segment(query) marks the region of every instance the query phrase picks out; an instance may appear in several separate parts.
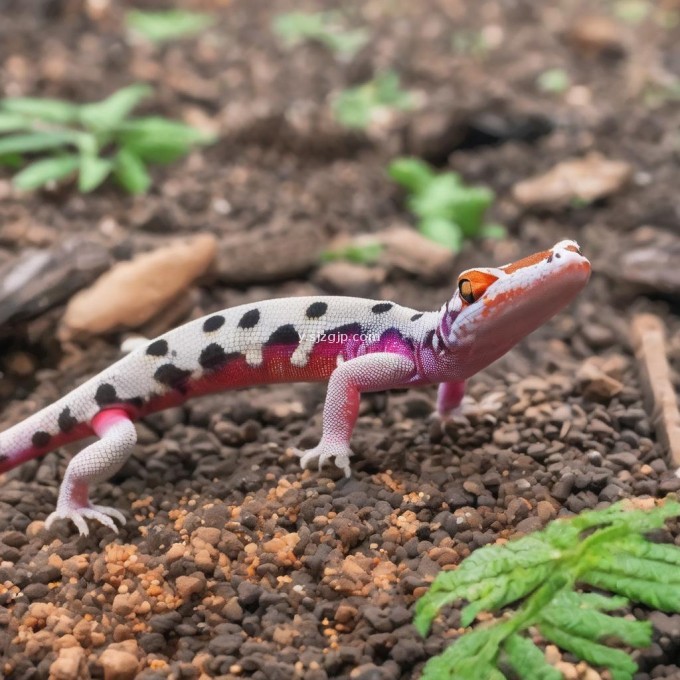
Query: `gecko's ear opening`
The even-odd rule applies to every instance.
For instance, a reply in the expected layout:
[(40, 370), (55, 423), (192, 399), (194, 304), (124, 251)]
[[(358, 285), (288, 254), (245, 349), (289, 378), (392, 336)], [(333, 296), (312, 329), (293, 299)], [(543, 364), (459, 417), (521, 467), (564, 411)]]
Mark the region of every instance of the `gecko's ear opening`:
[(490, 285), (498, 279), (498, 276), (486, 271), (478, 270), (467, 270), (460, 275), (458, 281), (458, 289), (461, 299), (467, 304), (472, 304), (482, 297)]

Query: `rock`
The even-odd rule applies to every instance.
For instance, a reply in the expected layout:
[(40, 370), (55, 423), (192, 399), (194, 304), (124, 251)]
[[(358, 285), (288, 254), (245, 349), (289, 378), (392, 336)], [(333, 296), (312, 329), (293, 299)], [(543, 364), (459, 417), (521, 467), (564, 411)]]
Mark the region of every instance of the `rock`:
[(417, 276), (425, 281), (432, 282), (449, 278), (453, 276), (454, 254), (450, 249), (446, 248), (423, 236), (412, 228), (394, 227), (371, 236), (385, 247), (379, 261), (389, 270), (401, 271)]
[(380, 267), (367, 267), (343, 261), (328, 262), (319, 269), (314, 278), (316, 283), (321, 287), (332, 293), (360, 296), (371, 296), (376, 297), (376, 290), (384, 281), (387, 273)]
[(7, 263), (0, 267), (0, 324), (13, 320), (20, 320), (32, 318), (63, 302), (80, 289), (87, 285), (109, 267), (111, 259), (108, 250), (99, 242), (79, 237), (68, 239), (58, 246), (47, 250), (28, 249), (24, 251), (20, 257)]
[(120, 643), (113, 643), (103, 652), (99, 658), (99, 662), (104, 670), (104, 676), (105, 680), (133, 680), (136, 676), (139, 664), (137, 656), (137, 643), (133, 640), (127, 640)]
[(322, 226), (310, 221), (297, 219), (291, 224), (284, 220), (236, 234), (221, 239), (217, 264), (217, 274), (222, 284), (237, 285), (282, 281), (296, 277), (306, 272), (319, 262), (320, 255), (326, 244), (326, 237)]
[(597, 357), (585, 361), (578, 370), (576, 376), (584, 395), (589, 399), (596, 401), (607, 402), (623, 390), (623, 383), (608, 375), (604, 371), (598, 364)]
[(177, 593), (182, 600), (186, 601), (193, 595), (204, 591), (206, 584), (206, 578), (201, 572), (197, 572), (189, 576), (178, 576), (176, 580), (176, 587)]
[(622, 27), (607, 16), (590, 14), (585, 14), (578, 17), (566, 32), (566, 39), (573, 47), (584, 53), (594, 56), (602, 56), (621, 57), (626, 53), (626, 46)]
[(582, 158), (567, 160), (555, 166), (545, 174), (522, 181), (514, 186), (513, 193), (515, 200), (526, 208), (543, 208), (554, 209), (568, 206), (574, 201), (584, 201), (589, 203), (613, 194), (622, 188), (632, 174), (632, 167), (624, 161), (609, 160), (600, 154), (593, 152)]
[(670, 232), (650, 227), (644, 227), (637, 230), (633, 236), (633, 243), (627, 243), (625, 250), (619, 257), (614, 259), (615, 266), (609, 268), (609, 273), (619, 280), (632, 285), (644, 292), (653, 291), (680, 297), (680, 237)]
[(91, 677), (87, 665), (87, 657), (84, 649), (79, 646), (61, 648), (57, 657), (50, 666), (50, 680), (87, 680)]
[(187, 240), (177, 241), (151, 252), (140, 254), (131, 261), (119, 263), (96, 281), (94, 285), (75, 296), (69, 303), (63, 318), (59, 334), (62, 341), (78, 336), (89, 336), (103, 334), (119, 328), (136, 328), (153, 317), (183, 294), (188, 286), (211, 266), (217, 250), (217, 242), (213, 235), (203, 234)]

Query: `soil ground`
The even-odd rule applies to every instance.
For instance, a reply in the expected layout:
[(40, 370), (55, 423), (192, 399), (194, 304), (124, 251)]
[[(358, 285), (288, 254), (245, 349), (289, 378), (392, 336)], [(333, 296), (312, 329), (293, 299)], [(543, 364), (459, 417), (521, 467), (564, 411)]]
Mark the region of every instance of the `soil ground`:
[[(0, 26), (0, 92), (93, 101), (133, 81), (151, 81), (157, 92), (148, 110), (218, 129), (220, 142), (154, 173), (149, 196), (128, 198), (112, 185), (85, 197), (70, 186), (20, 197), (0, 178), (0, 265), (10, 264), (29, 248), (50, 248), (73, 238), (104, 244), (112, 259), (125, 259), (182, 235), (203, 232), (238, 239), (273, 223), (294, 239), (301, 223), (315, 225), (323, 241), (413, 223), (400, 192), (385, 176), (386, 163), (397, 154), (415, 154), (496, 191), (493, 219), (508, 228), (508, 239), (465, 244), (454, 269), (504, 262), (574, 237), (594, 264), (593, 280), (575, 304), (470, 383), (468, 416), (443, 426), (432, 418), (435, 388), (364, 398), (354, 440), (353, 478), (345, 481), (335, 469), (302, 472), (287, 447), (316, 443), (325, 388), (315, 385), (275, 386), (214, 396), (150, 418), (140, 425), (140, 445), (122, 471), (95, 491), (95, 501), (121, 509), (129, 518), (118, 537), (102, 526), (80, 539), (64, 522), (47, 534), (40, 523), (54, 507), (62, 473), (75, 447), (27, 464), (3, 478), (0, 497), (0, 676), (19, 679), (46, 678), (73, 662), (92, 676), (163, 678), (225, 677), (385, 680), (416, 677), (427, 659), (444, 648), (458, 625), (459, 609), (449, 608), (425, 640), (410, 625), (414, 602), (441, 567), (451, 567), (480, 546), (538, 529), (551, 519), (633, 496), (661, 497), (680, 488), (644, 408), (628, 327), (632, 313), (644, 310), (660, 314), (669, 329), (671, 362), (680, 365), (680, 325), (673, 296), (643, 295), (617, 278), (617, 263), (642, 226), (676, 231), (680, 212), (677, 164), (680, 111), (665, 88), (680, 66), (679, 6), (672, 2), (648, 3), (649, 16), (634, 25), (620, 2), (493, 2), (372, 0), (342, 4), (352, 25), (367, 25), (373, 38), (352, 60), (342, 61), (317, 44), (285, 49), (269, 29), (275, 14), (304, 7), (289, 1), (194, 2), (186, 5), (216, 13), (218, 23), (200, 36), (155, 50), (125, 39), (121, 3), (6, 0)], [(118, 357), (121, 333), (64, 348), (54, 337), (66, 300), (46, 311), (6, 324), (0, 335), (2, 429), (64, 394)], [(632, 179), (616, 193), (596, 203), (542, 211), (523, 210), (511, 197), (514, 184), (591, 151), (632, 164)], [(375, 134), (348, 133), (328, 115), (330, 96), (388, 66), (399, 72), (405, 87), (421, 92), (423, 105)], [(274, 282), (202, 279), (187, 318), (250, 300), (330, 291), (319, 265), (306, 274)], [(437, 308), (450, 295), (453, 277), (435, 280), (389, 270), (367, 295), (421, 308)], [(637, 655), (639, 678), (680, 676), (680, 617), (654, 614), (655, 644)], [(595, 394), (578, 370), (598, 356), (624, 387), (618, 394)], [(535, 79), (549, 68), (564, 68), (572, 81), (566, 93), (550, 94), (539, 91)], [(596, 13), (615, 27), (608, 37), (587, 38)]]

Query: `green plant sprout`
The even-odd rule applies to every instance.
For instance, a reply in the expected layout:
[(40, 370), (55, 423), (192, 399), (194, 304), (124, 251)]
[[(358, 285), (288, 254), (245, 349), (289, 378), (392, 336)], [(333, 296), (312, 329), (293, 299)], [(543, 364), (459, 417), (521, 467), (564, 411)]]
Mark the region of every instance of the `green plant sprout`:
[(345, 127), (357, 129), (365, 129), (385, 111), (394, 110), (406, 111), (415, 108), (415, 99), (412, 93), (401, 89), (399, 76), (393, 71), (389, 70), (380, 73), (374, 79), (356, 87), (350, 88), (340, 93), (334, 102), (333, 109), (336, 120)]
[[(55, 99), (29, 98), (8, 98), (0, 100), (0, 163), (18, 170), (12, 181), (18, 189), (30, 190), (78, 174), (78, 189), (84, 193), (93, 191), (112, 175), (122, 187), (132, 194), (144, 193), (152, 183), (146, 167), (150, 163), (169, 163), (187, 154), (194, 146), (211, 143), (214, 137), (183, 123), (156, 116), (132, 118), (129, 113), (152, 91), (147, 85), (135, 84), (124, 88), (98, 103), (77, 104)], [(32, 160), (39, 155), (48, 157)]]
[(306, 41), (314, 41), (323, 45), (333, 53), (343, 57), (350, 58), (369, 41), (369, 32), (364, 29), (347, 29), (343, 27), (343, 18), (341, 12), (333, 11), (312, 13), (299, 11), (281, 14), (275, 17), (272, 23), (272, 30), (284, 43), (288, 47), (294, 47)]
[(366, 241), (368, 242), (353, 243), (330, 250), (324, 251), (321, 256), (322, 261), (330, 261), (343, 260), (363, 265), (370, 264), (374, 264), (379, 258), (383, 250), (383, 245), (375, 241)]
[(568, 73), (563, 68), (552, 68), (541, 73), (536, 80), (536, 84), (539, 90), (546, 93), (557, 94), (562, 94), (571, 86), (571, 80)]
[(452, 49), (457, 53), (471, 56), (478, 59), (484, 58), (489, 53), (489, 47), (482, 31), (460, 30), (453, 33), (451, 40)]
[(653, 5), (643, 0), (620, 0), (614, 4), (614, 15), (619, 19), (633, 25), (639, 24), (645, 20), (651, 12)]
[[(439, 574), (428, 591), (417, 603), (414, 625), (425, 636), (441, 608), (458, 600), (468, 600), (461, 614), (461, 626), (468, 627), (481, 612), (497, 612), (508, 605), (523, 601), (515, 611), (509, 610), (490, 624), (481, 624), (461, 636), (441, 654), (426, 664), (421, 680), (502, 680), (506, 677), (498, 668), (509, 665), (517, 676), (526, 680), (559, 680), (563, 675), (546, 661), (543, 651), (536, 643), (537, 635), (592, 665), (607, 668), (613, 680), (631, 680), (638, 667), (627, 653), (613, 644), (642, 648), (651, 644), (652, 624), (605, 613), (623, 608), (633, 601), (668, 612), (680, 612), (680, 547), (650, 542), (643, 535), (663, 527), (666, 519), (680, 515), (680, 503), (667, 499), (652, 510), (630, 509), (631, 502), (623, 501), (602, 510), (585, 512), (571, 519), (551, 522), (545, 529), (506, 544), (481, 548), (465, 559), (457, 569)], [(589, 586), (613, 595), (577, 590), (576, 586)]]
[(389, 176), (408, 191), (408, 208), (418, 217), (418, 229), (423, 235), (440, 244), (455, 251), (459, 250), (464, 240), (480, 237), (491, 238), (501, 238), (505, 236), (505, 229), (500, 225), (486, 223), (483, 217), (495, 198), (494, 193), (486, 187), (465, 185), (459, 174), (452, 172), (435, 173), (428, 164), (416, 158), (398, 158), (391, 163), (388, 169)]
[(162, 11), (153, 11), (131, 10), (126, 13), (125, 18), (126, 28), (133, 34), (141, 37), (153, 43), (158, 44), (194, 35), (213, 25), (214, 19), (209, 14), (175, 9)]

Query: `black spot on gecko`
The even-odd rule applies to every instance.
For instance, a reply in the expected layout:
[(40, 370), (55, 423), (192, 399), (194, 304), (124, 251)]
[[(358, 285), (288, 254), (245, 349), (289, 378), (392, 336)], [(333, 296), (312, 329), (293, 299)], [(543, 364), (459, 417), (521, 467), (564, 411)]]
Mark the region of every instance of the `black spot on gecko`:
[(357, 322), (346, 324), (330, 329), (324, 331), (322, 337), (325, 338), (326, 342), (332, 342), (336, 343), (341, 341), (340, 338), (359, 338), (362, 334), (363, 330), (361, 325)]
[(220, 315), (210, 316), (204, 323), (203, 326), (203, 332), (213, 332), (217, 330), (223, 326), (225, 322), (225, 318)]
[(2, 463), (8, 460), (9, 460), (9, 456), (4, 454), (0, 454), (0, 463)]
[(375, 304), (372, 308), (372, 312), (375, 314), (380, 314), (384, 313), (388, 311), (393, 307), (393, 303), (387, 302), (383, 302), (385, 303), (381, 303)]
[(170, 363), (164, 364), (157, 369), (154, 375), (154, 379), (160, 383), (182, 392), (186, 392), (186, 382), (191, 374), (190, 370), (181, 369)]
[(271, 334), (265, 345), (288, 344), (298, 344), (300, 341), (300, 337), (295, 327), (291, 324), (287, 324), (279, 327)]
[(94, 398), (97, 404), (101, 407), (116, 403), (120, 403), (115, 389), (113, 385), (105, 383), (98, 387)]
[(413, 315), (410, 320), (413, 322), (414, 322), (420, 319), (423, 315), (423, 313), (418, 313), (414, 315)]
[(167, 354), (169, 349), (167, 341), (161, 339), (153, 342), (147, 347), (146, 354), (152, 356), (158, 357), (162, 357)]
[(553, 259), (553, 255), (552, 253), (547, 257), (546, 261), (547, 263), (551, 263)]
[(38, 431), (32, 435), (32, 444), (37, 448), (42, 448), (48, 445), (51, 439), (51, 435), (44, 431)]
[(327, 303), (318, 301), (313, 303), (307, 308), (306, 313), (307, 318), (316, 319), (321, 317), (326, 314), (328, 307)]
[(139, 409), (140, 408), (144, 405), (144, 399), (141, 397), (131, 397), (133, 398), (124, 399), (125, 403), (129, 404), (135, 408)]
[(257, 309), (252, 309), (245, 313), (241, 318), (238, 323), (238, 328), (248, 329), (252, 328), (257, 325), (260, 319), (260, 311)]
[(216, 370), (222, 367), (232, 360), (242, 355), (238, 352), (235, 352), (227, 354), (221, 346), (215, 343), (210, 343), (201, 353), (199, 360), (199, 364), (206, 370)]
[(65, 407), (61, 412), (58, 417), (58, 424), (59, 428), (63, 433), (67, 433), (71, 431), (78, 423), (77, 419), (73, 417), (69, 407)]
[(426, 347), (432, 347), (433, 343), (433, 339), (435, 335), (435, 331), (434, 330), (430, 330), (426, 335), (423, 341), (423, 345)]

